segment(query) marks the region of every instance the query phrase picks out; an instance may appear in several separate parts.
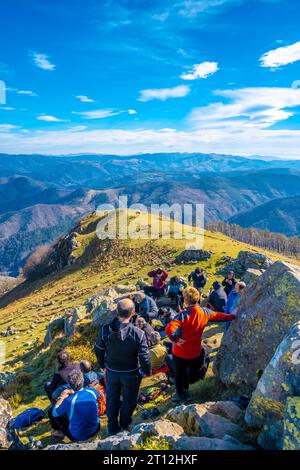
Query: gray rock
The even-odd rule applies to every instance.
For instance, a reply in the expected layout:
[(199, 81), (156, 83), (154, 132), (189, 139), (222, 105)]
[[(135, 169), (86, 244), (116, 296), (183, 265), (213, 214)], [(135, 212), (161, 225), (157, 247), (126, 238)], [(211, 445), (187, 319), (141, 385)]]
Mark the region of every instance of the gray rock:
[(296, 397), (289, 397), (287, 400), (287, 405), (284, 420), (283, 448), (283, 450), (300, 450), (300, 397), (298, 396)]
[(248, 251), (240, 251), (236, 260), (225, 268), (225, 272), (228, 273), (228, 271), (233, 270), (235, 273), (236, 277), (241, 278), (243, 277), (248, 269), (261, 270), (265, 270), (269, 268), (273, 264), (272, 260), (262, 253), (256, 253)]
[(260, 276), (266, 271), (264, 270), (255, 269), (251, 268), (248, 268), (244, 275), (242, 276), (241, 280), (245, 282), (247, 286), (251, 286), (253, 289), (253, 284), (255, 284)]
[(44, 340), (44, 346), (47, 347), (50, 345), (54, 338), (55, 334), (57, 334), (59, 331), (64, 332), (64, 329), (65, 321), (63, 317), (58, 317), (50, 321), (47, 327), (46, 334)]
[(148, 423), (142, 423), (134, 427), (132, 431), (131, 430), (131, 435), (137, 434), (141, 434), (143, 438), (148, 437), (154, 436), (159, 437), (171, 437), (175, 439), (184, 434), (184, 429), (178, 424), (167, 419), (163, 419)]
[(278, 347), (272, 359), (264, 371), (263, 375), (259, 381), (246, 411), (245, 420), (248, 425), (262, 430), (257, 442), (265, 449), (282, 449), (283, 441), (284, 416), (288, 397), (292, 397), (300, 394), (300, 321), (292, 327), (290, 331), (284, 338)]
[(226, 436), (222, 439), (211, 438), (203, 437), (180, 437), (175, 443), (175, 450), (206, 450), (210, 451), (219, 450), (226, 450), (231, 451), (244, 450), (246, 451), (255, 449), (251, 446), (245, 445), (230, 436)]
[(228, 434), (237, 437), (243, 436), (242, 429), (238, 425), (223, 417), (212, 413), (208, 411), (210, 405), (202, 404), (193, 404), (186, 406), (184, 405), (177, 407), (169, 412), (167, 416), (168, 419), (175, 422), (180, 425), (189, 436), (202, 436), (221, 439)]
[(209, 251), (203, 250), (199, 250), (195, 249), (197, 250), (185, 250), (178, 256), (174, 260), (176, 264), (196, 263), (197, 262), (205, 261), (211, 258), (213, 253)]
[(272, 358), (278, 346), (293, 324), (300, 319), (300, 306), (299, 302), (300, 288), (300, 268), (285, 262), (277, 261), (258, 279), (256, 286), (245, 291), (240, 304), (237, 319), (232, 322), (227, 332), (224, 336), (214, 364), (214, 371), (225, 385), (234, 387), (238, 393), (250, 396), (254, 390), (265, 368)]
[(8, 402), (2, 398), (0, 396), (0, 449), (7, 449), (11, 447), (13, 442), (9, 431), (9, 423), (13, 416), (11, 408)]

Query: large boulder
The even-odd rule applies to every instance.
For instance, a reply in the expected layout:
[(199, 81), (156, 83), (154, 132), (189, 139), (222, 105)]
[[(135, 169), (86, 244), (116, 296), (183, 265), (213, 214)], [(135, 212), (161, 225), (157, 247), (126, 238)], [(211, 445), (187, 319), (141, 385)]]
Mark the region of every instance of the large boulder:
[(47, 347), (51, 344), (53, 340), (58, 333), (64, 333), (65, 323), (65, 321), (63, 317), (57, 317), (50, 321), (47, 327), (46, 334), (44, 340), (44, 346)]
[(226, 386), (232, 386), (242, 394), (251, 395), (266, 367), (272, 358), (279, 344), (295, 322), (300, 319), (300, 306), (299, 302), (300, 288), (300, 268), (285, 262), (277, 261), (257, 280), (256, 285), (252, 288), (246, 288), (240, 303), (238, 316), (231, 324), (223, 339), (214, 364), (214, 371)]
[(205, 437), (222, 439), (226, 435), (231, 435), (235, 437), (241, 437), (243, 433), (241, 427), (227, 419), (219, 415), (213, 413), (213, 408), (211, 403), (207, 403), (203, 404), (195, 404), (184, 406), (186, 405), (179, 406), (170, 411), (167, 416), (168, 419), (180, 425), (184, 430), (187, 435), (192, 436), (205, 436)]
[(12, 411), (10, 406), (8, 402), (2, 398), (0, 396), (0, 450), (7, 449), (11, 447), (13, 442), (10, 433), (9, 428), (9, 424), (13, 417)]
[(189, 249), (191, 250), (185, 250), (181, 253), (175, 259), (175, 263), (178, 264), (182, 264), (195, 263), (199, 262), (206, 261), (212, 257), (212, 252), (204, 250), (200, 250), (194, 249), (196, 250)]
[(298, 396), (296, 397), (289, 397), (287, 400), (287, 406), (284, 421), (283, 450), (300, 450), (300, 397)]
[(175, 440), (184, 434), (184, 429), (178, 424), (169, 420), (165, 419), (160, 420), (149, 423), (143, 423), (135, 426), (131, 432), (132, 435), (137, 434), (142, 434), (143, 438), (155, 436), (156, 437), (163, 437), (165, 438), (170, 437)]
[(284, 416), (288, 397), (300, 394), (300, 321), (293, 326), (288, 334), (284, 338), (278, 347), (271, 361), (265, 369), (248, 406), (245, 417), (246, 422), (249, 426), (262, 429), (258, 439), (259, 444), (266, 449), (281, 449), (283, 444)]
[(231, 270), (235, 272), (236, 277), (241, 278), (243, 277), (248, 269), (253, 269), (263, 271), (269, 268), (273, 264), (272, 260), (268, 258), (265, 254), (261, 253), (257, 253), (248, 251), (240, 251), (236, 260), (234, 260), (232, 264), (226, 266), (225, 271), (227, 272)]

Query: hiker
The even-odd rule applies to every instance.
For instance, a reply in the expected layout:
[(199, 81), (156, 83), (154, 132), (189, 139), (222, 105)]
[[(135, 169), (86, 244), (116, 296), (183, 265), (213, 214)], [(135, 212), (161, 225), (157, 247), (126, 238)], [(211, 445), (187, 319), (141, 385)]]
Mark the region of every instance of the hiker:
[(148, 273), (148, 277), (154, 278), (153, 279), (152, 286), (144, 286), (144, 291), (146, 295), (152, 296), (156, 298), (160, 297), (164, 295), (166, 283), (166, 279), (168, 278), (168, 274), (167, 271), (163, 270), (162, 268), (158, 268), (158, 269), (151, 271)]
[[(57, 356), (57, 360), (59, 365), (59, 369), (53, 376), (51, 382), (47, 382), (44, 386), (46, 392), (48, 397), (51, 402), (55, 401), (57, 397), (58, 392), (58, 397), (62, 391), (68, 387), (68, 376), (73, 370), (80, 371), (80, 367), (79, 364), (74, 364), (70, 362), (69, 354), (65, 350), (58, 352)], [(55, 396), (53, 395), (57, 392)]]
[(193, 284), (193, 287), (198, 290), (199, 294), (201, 295), (204, 288), (206, 284), (207, 280), (205, 275), (204, 274), (203, 270), (199, 267), (197, 267), (188, 277), (189, 284), (192, 280)]
[(152, 339), (153, 339), (153, 335), (155, 332), (155, 331), (151, 326), (149, 323), (148, 324), (144, 318), (145, 317), (138, 317), (136, 321), (135, 326), (140, 329), (145, 333), (147, 344), (149, 348), (153, 346)]
[[(240, 300), (246, 286), (245, 282), (240, 281), (235, 283), (235, 287), (231, 291), (227, 300), (227, 302), (225, 308), (225, 313), (229, 315), (232, 314), (236, 315), (238, 311), (238, 304)], [(225, 331), (227, 331), (230, 325), (230, 322), (229, 322), (225, 324)]]
[(80, 369), (83, 375), (84, 379), (84, 386), (98, 386), (99, 384), (99, 378), (98, 374), (94, 371), (92, 370), (92, 366), (90, 362), (91, 361), (83, 360), (80, 363)]
[(179, 278), (178, 276), (173, 276), (167, 284), (166, 287), (166, 291), (169, 298), (176, 303), (176, 307), (178, 308), (182, 308), (183, 297), (182, 294), (183, 290), (187, 287), (187, 285), (183, 278)]
[(132, 415), (136, 407), (140, 383), (143, 375), (147, 376), (151, 375), (151, 366), (148, 347), (145, 333), (130, 322), (131, 317), (135, 314), (134, 303), (129, 299), (124, 299), (119, 301), (117, 308), (117, 316), (112, 321), (101, 328), (95, 346), (95, 352), (101, 369), (106, 368), (107, 404), (108, 429), (110, 434), (114, 434), (118, 433), (120, 429), (127, 430), (132, 421)]
[(175, 318), (175, 317), (177, 313), (171, 307), (165, 306), (159, 309), (156, 325), (154, 326), (154, 330), (160, 333), (161, 339), (163, 339), (166, 337), (165, 328), (170, 321)]
[(223, 280), (222, 285), (227, 296), (228, 298), (230, 293), (234, 287), (237, 281), (236, 280), (234, 276), (235, 275), (234, 271), (229, 271), (226, 278)]
[(189, 390), (189, 385), (196, 382), (199, 378), (199, 371), (202, 366), (203, 356), (201, 354), (202, 346), (201, 342), (204, 329), (208, 322), (215, 321), (226, 321), (233, 320), (236, 316), (214, 311), (199, 306), (200, 295), (198, 289), (189, 286), (183, 293), (185, 309), (181, 312), (167, 325), (166, 330), (167, 335), (173, 343), (173, 360), (175, 372), (175, 382), (177, 395), (173, 401), (178, 404), (182, 404), (188, 402), (191, 398)]
[(97, 399), (99, 394), (94, 388), (90, 387), (84, 388), (84, 378), (82, 372), (77, 370), (72, 370), (68, 377), (68, 384), (70, 389), (64, 390), (55, 405), (50, 408), (48, 414), (51, 425), (53, 430), (52, 437), (59, 438), (63, 438), (66, 436), (72, 441), (83, 441), (87, 440), (99, 431), (100, 427)]
[(161, 339), (160, 335), (158, 332), (154, 332), (151, 339), (152, 345), (152, 346), (149, 351), (150, 357), (151, 367), (153, 372), (162, 368), (165, 364), (166, 358), (168, 353), (166, 347), (164, 346), (160, 343)]
[(224, 290), (221, 285), (217, 280), (213, 284), (213, 289), (210, 294), (208, 300), (208, 307), (215, 311), (222, 312), (224, 313), (227, 300), (227, 296)]
[(135, 299), (135, 310), (139, 317), (143, 317), (147, 323), (158, 316), (158, 308), (156, 303), (153, 298), (147, 295), (143, 292), (141, 291), (136, 294)]

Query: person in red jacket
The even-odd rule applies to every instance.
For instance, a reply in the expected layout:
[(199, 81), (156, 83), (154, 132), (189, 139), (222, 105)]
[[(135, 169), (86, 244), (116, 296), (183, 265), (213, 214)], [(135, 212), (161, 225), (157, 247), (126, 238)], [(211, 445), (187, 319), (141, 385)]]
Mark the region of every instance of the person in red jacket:
[(198, 372), (202, 365), (201, 352), (202, 346), (201, 342), (204, 329), (208, 322), (229, 321), (235, 319), (235, 314), (230, 315), (223, 313), (210, 310), (199, 306), (200, 294), (196, 288), (190, 287), (183, 291), (185, 309), (176, 316), (166, 327), (165, 331), (167, 335), (173, 343), (173, 360), (175, 371), (175, 382), (177, 395), (173, 401), (180, 404), (185, 403), (191, 399), (189, 389), (189, 385), (198, 381)]
[(148, 277), (153, 278), (152, 285), (153, 286), (146, 286), (144, 287), (144, 291), (146, 295), (150, 295), (157, 298), (163, 296), (166, 286), (166, 280), (168, 277), (168, 272), (160, 268), (157, 269), (152, 271), (148, 272)]

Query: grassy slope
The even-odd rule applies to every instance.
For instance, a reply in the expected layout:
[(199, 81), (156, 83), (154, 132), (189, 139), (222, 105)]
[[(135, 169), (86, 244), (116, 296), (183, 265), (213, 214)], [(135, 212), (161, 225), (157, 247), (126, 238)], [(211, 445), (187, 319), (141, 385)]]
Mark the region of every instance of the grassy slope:
[[(92, 295), (104, 288), (118, 284), (133, 284), (139, 279), (147, 279), (147, 272), (154, 266), (161, 265), (169, 269), (170, 273), (185, 276), (193, 269), (193, 265), (184, 265), (174, 266), (171, 260), (185, 248), (186, 244), (185, 240), (158, 240), (151, 242), (142, 240), (115, 242), (105, 253), (100, 249), (107, 242), (100, 242), (95, 236), (95, 228), (99, 219), (94, 215), (82, 220), (78, 238), (82, 245), (75, 251), (77, 262), (74, 266), (35, 282), (23, 284), (7, 296), (0, 300), (0, 332), (9, 326), (18, 331), (17, 335), (4, 339), (6, 346), (6, 362), (2, 370), (15, 370), (18, 374), (18, 380), (8, 388), (8, 395), (16, 414), (30, 406), (46, 407), (48, 404), (43, 392), (43, 383), (50, 378), (55, 366), (55, 354), (59, 348), (67, 346), (74, 360), (86, 357), (94, 362), (93, 343), (97, 332), (90, 326), (89, 321), (84, 321), (75, 337), (69, 342), (63, 338), (57, 338), (48, 349), (42, 348), (46, 327), (50, 319), (62, 314), (65, 309), (81, 305)], [(263, 251), (230, 239), (222, 234), (206, 232), (203, 249), (214, 252), (210, 260), (200, 263), (208, 276), (207, 291), (215, 279), (222, 279), (215, 274), (219, 260), (224, 256), (236, 257), (241, 249), (256, 252)], [(203, 401), (215, 398), (224, 392), (209, 370), (206, 380), (193, 386), (194, 401)], [(223, 325), (213, 324), (206, 329), (205, 337), (215, 353), (218, 348), (222, 337)], [(48, 422), (44, 421), (23, 434), (25, 435), (37, 435), (45, 444), (50, 442)], [(167, 411), (169, 404), (169, 396), (166, 401), (160, 404), (161, 412)], [(144, 387), (152, 385), (158, 378), (145, 380)], [(284, 259), (277, 255), (267, 253), (272, 259)], [(138, 413), (135, 419), (138, 423), (142, 419)]]

